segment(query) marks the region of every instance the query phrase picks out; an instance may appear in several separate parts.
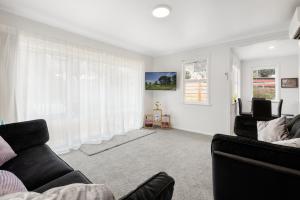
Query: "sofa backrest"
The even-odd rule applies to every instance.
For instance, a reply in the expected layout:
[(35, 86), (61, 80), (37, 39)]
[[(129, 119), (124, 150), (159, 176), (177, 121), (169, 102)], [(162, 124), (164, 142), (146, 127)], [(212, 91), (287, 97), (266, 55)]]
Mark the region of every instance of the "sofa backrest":
[(14, 123), (3, 125), (0, 126), (0, 135), (12, 148), (16, 153), (34, 146), (45, 144), (49, 139), (49, 135), (47, 125), (45, 120), (39, 119), (37, 120), (28, 121), (22, 122)]
[(288, 128), (290, 137), (292, 137), (298, 132), (296, 131), (300, 131), (300, 115), (298, 115), (296, 116), (288, 122), (287, 127)]
[(300, 154), (300, 149), (292, 147), (283, 146), (250, 139), (244, 137), (221, 135), (214, 135), (211, 148), (212, 156), (213, 184), (214, 200), (235, 199), (251, 200), (258, 199), (273, 199), (271, 200), (294, 199), (298, 195), (300, 180), (300, 164), (299, 160)]

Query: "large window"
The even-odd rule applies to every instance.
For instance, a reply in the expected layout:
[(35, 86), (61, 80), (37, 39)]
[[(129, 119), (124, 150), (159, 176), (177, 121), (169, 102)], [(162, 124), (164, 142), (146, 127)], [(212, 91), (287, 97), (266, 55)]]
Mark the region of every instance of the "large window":
[(49, 145), (58, 152), (64, 152), (71, 148), (76, 148), (83, 143), (97, 143), (111, 138), (115, 135), (142, 127), (143, 89), (143, 61), (137, 58), (124, 56), (118, 53), (54, 40), (37, 36), (25, 35), (20, 35), (18, 53), (19, 61), (17, 73), (18, 79), (16, 90), (17, 98), (16, 97), (18, 116), (19, 120), (27, 120), (41, 118), (46, 119), (50, 130), (50, 138)]
[(206, 59), (202, 59), (192, 62), (184, 63), (183, 67), (184, 71), (184, 102), (188, 104), (209, 104), (209, 86), (208, 65), (208, 60)]
[(270, 68), (264, 68), (254, 69), (253, 72), (253, 97), (258, 98), (265, 98), (271, 100), (277, 99), (277, 92), (276, 88), (277, 88), (276, 68), (274, 67)]

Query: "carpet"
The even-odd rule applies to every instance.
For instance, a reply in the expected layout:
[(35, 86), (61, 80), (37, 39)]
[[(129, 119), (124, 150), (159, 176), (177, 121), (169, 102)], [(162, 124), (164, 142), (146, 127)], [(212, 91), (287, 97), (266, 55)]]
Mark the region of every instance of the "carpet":
[(165, 171), (175, 179), (175, 184), (173, 200), (213, 200), (212, 177), (212, 166), (211, 162), (210, 148), (212, 137), (204, 135), (173, 129), (168, 130), (156, 130), (156, 133), (108, 150), (90, 157), (78, 150), (60, 156), (75, 169), (82, 171), (93, 183), (104, 183), (111, 189), (117, 199), (134, 189), (140, 184), (153, 175), (161, 171)]
[(111, 140), (105, 141), (104, 141), (100, 144), (85, 144), (80, 147), (80, 151), (90, 156), (97, 154), (110, 149), (127, 143), (138, 139), (149, 135), (155, 133), (155, 131), (153, 130), (143, 129), (139, 129), (141, 130), (137, 130), (131, 131), (123, 135), (118, 135), (114, 136)]

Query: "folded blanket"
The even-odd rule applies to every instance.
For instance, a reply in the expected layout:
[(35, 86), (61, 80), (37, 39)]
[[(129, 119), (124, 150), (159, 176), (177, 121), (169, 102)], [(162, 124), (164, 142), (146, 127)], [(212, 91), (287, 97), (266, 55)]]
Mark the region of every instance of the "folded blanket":
[(112, 193), (105, 185), (93, 184), (72, 184), (67, 186), (57, 187), (49, 190), (41, 194), (40, 193), (30, 192), (22, 192), (10, 194), (0, 197), (0, 200), (114, 200), (114, 197)]

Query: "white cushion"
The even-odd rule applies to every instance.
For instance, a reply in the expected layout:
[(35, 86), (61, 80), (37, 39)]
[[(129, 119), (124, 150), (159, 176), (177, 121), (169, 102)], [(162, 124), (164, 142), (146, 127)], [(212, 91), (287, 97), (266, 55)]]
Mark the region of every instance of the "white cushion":
[(0, 171), (0, 196), (13, 193), (22, 192), (26, 192), (27, 190), (26, 188), (19, 178), (17, 177), (12, 173), (7, 171), (1, 170)]
[(76, 183), (78, 184), (72, 184), (60, 187), (53, 188), (41, 194), (40, 193), (30, 192), (23, 192), (12, 194), (6, 195), (1, 197), (1, 200), (115, 200), (115, 199), (112, 193), (105, 185), (93, 184), (82, 184)]
[(11, 159), (15, 157), (16, 155), (15, 153), (7, 142), (0, 136), (0, 166), (1, 166), (6, 162)]
[(257, 124), (258, 136), (258, 140), (268, 142), (273, 142), (283, 140), (287, 138), (288, 134), (287, 124), (286, 121), (286, 117), (282, 117), (269, 121), (258, 121)]
[(272, 143), (280, 145), (288, 146), (293, 147), (300, 148), (300, 138), (295, 138), (293, 139), (285, 140), (273, 142)]

